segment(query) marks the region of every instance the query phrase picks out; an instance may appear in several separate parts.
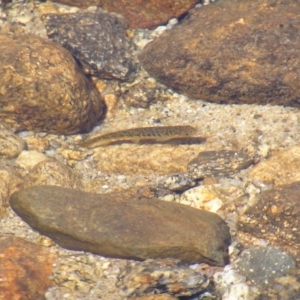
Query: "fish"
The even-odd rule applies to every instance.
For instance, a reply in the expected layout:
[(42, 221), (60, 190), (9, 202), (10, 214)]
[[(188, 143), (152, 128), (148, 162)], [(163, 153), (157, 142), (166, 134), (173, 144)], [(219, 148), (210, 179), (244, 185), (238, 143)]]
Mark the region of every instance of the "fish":
[(94, 148), (103, 146), (126, 143), (143, 143), (147, 144), (174, 143), (196, 143), (203, 142), (206, 138), (192, 136), (197, 132), (197, 128), (189, 125), (183, 125), (181, 126), (160, 126), (148, 127), (132, 128), (130, 129), (112, 132), (89, 139), (88, 139), (78, 145), (81, 147)]

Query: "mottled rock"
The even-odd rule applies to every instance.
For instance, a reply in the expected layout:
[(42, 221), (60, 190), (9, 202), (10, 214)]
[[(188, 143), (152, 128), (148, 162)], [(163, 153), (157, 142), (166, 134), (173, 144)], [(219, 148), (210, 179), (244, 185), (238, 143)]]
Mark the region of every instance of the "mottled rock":
[(165, 202), (155, 199), (128, 199), (107, 194), (92, 194), (65, 188), (50, 186), (41, 186), (23, 190), (13, 194), (10, 199), (10, 203), (14, 211), (27, 223), (42, 234), (48, 236), (61, 246), (68, 249), (88, 251), (102, 256), (137, 259), (173, 257), (188, 262), (204, 262), (214, 265), (223, 265), (228, 261), (227, 250), (230, 239), (228, 227), (222, 219), (215, 214), (176, 203)]
[(184, 173), (180, 174), (174, 174), (159, 182), (158, 187), (160, 188), (169, 189), (170, 191), (181, 192), (182, 192), (196, 185), (196, 181), (191, 178), (192, 177), (187, 174)]
[(25, 179), (24, 186), (27, 187), (46, 185), (60, 186), (65, 187), (74, 188), (82, 190), (84, 189), (84, 187), (80, 177), (76, 172), (67, 166), (54, 159), (43, 161), (38, 163), (32, 168), (28, 174)]
[(277, 185), (288, 184), (298, 181), (300, 181), (300, 171), (299, 173), (300, 165), (300, 145), (296, 145), (287, 148), (273, 155), (266, 160), (261, 162), (252, 168), (249, 172), (249, 176), (250, 180), (255, 181), (260, 181), (269, 184), (273, 184)]
[(101, 78), (112, 79), (127, 80), (132, 77), (136, 67), (130, 54), (131, 45), (126, 35), (126, 25), (122, 19), (114, 15), (106, 13), (93, 13), (86, 12), (82, 13), (52, 14), (43, 15), (42, 19), (46, 26), (47, 34), (52, 41), (60, 44), (71, 52), (81, 64), (85, 73), (91, 75), (97, 76)]
[(299, 250), (300, 252), (300, 206), (299, 204), (300, 182), (296, 182), (289, 185), (283, 185), (273, 189), (262, 192), (255, 202), (249, 205), (244, 214), (240, 216), (238, 223), (238, 229), (258, 238), (262, 238), (268, 240), (273, 245), (278, 246), (283, 249), (294, 255), (294, 257), (300, 262)]
[(39, 246), (16, 237), (0, 237), (0, 277), (1, 281), (0, 294), (0, 300), (15, 299), (45, 299), (44, 295), (46, 291), (52, 284), (51, 280), (49, 278), (52, 272), (52, 266), (55, 257), (46, 250), (46, 248)]
[(123, 15), (131, 28), (154, 28), (159, 25), (166, 23), (172, 18), (179, 17), (188, 11), (198, 3), (198, 0), (176, 0), (178, 1), (168, 0), (164, 1), (154, 0), (141, 1), (137, 0), (116, 1), (104, 0), (90, 0), (86, 1), (76, 0), (54, 0), (56, 2), (73, 6), (83, 7), (87, 7), (92, 5), (96, 5), (108, 11), (117, 13)]
[(12, 158), (16, 157), (25, 149), (26, 145), (25, 141), (21, 138), (16, 135), (12, 132), (8, 130), (0, 130), (0, 155), (3, 159), (3, 157), (8, 158)]
[(141, 263), (132, 264), (119, 274), (117, 283), (117, 287), (120, 288), (120, 294), (125, 297), (142, 296), (142, 295), (167, 293), (173, 296), (191, 296), (206, 289), (209, 285), (210, 281), (208, 277), (194, 270), (187, 265), (180, 264), (178, 260), (164, 259), (166, 260), (147, 260)]
[(300, 299), (299, 281), (300, 277), (300, 268), (296, 268), (292, 270), (288, 273), (289, 274), (274, 279), (261, 293), (260, 299), (263, 300), (270, 300), (274, 299), (270, 296), (273, 295), (278, 299), (283, 300), (287, 299), (291, 300), (295, 300)]
[(300, 41), (297, 37), (300, 29), (300, 24), (297, 17), (300, 12), (299, 4), (293, 0), (282, 1), (272, 0), (253, 1), (225, 0), (214, 4), (195, 9), (178, 25), (162, 34), (159, 38), (146, 45), (140, 56), (140, 60), (144, 68), (156, 79), (177, 91), (190, 97), (218, 103), (251, 103), (299, 106), (300, 68), (299, 50), (300, 46)]
[(235, 299), (252, 300), (256, 300), (257, 296), (249, 286), (246, 282), (246, 277), (239, 274), (231, 265), (227, 265), (222, 272), (218, 272), (214, 274), (214, 281), (216, 285), (216, 289), (219, 290), (222, 295), (222, 300), (231, 300)]
[(286, 274), (292, 269), (294, 269), (296, 265), (294, 259), (288, 254), (279, 250), (278, 248), (269, 246), (265, 247), (253, 247), (242, 252), (238, 259), (234, 262), (234, 266), (240, 274), (245, 276), (254, 283), (257, 287), (265, 287), (273, 278), (280, 277)]
[(82, 74), (74, 59), (66, 49), (52, 42), (35, 35), (10, 35), (0, 34), (0, 101), (1, 105), (0, 114), (0, 121), (16, 131), (29, 130), (65, 134), (71, 134), (89, 131), (99, 119), (103, 112), (103, 103), (100, 95), (89, 80)]
[(130, 88), (123, 96), (125, 103), (130, 106), (145, 108), (149, 107), (149, 105), (154, 103), (158, 101), (164, 101), (169, 100), (172, 96), (171, 91), (161, 84), (158, 83), (151, 78), (149, 79), (145, 79), (140, 81), (136, 83), (132, 86)]
[(238, 172), (243, 169), (247, 168), (253, 163), (253, 159), (246, 154), (242, 152), (230, 151), (220, 150), (222, 151), (211, 151), (201, 152), (196, 158), (189, 162), (188, 167), (188, 171), (191, 176), (195, 179), (201, 179), (207, 177), (212, 177), (227, 176)]

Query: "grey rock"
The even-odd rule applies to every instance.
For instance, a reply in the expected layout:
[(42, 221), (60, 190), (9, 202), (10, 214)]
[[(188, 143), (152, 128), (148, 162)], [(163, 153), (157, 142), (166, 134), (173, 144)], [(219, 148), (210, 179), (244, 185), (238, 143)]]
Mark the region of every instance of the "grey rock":
[(98, 121), (104, 110), (104, 105), (101, 96), (81, 71), (70, 53), (62, 47), (46, 39), (30, 34), (16, 35), (0, 34), (0, 122), (17, 131), (29, 130), (60, 134), (71, 134), (89, 131)]
[(247, 168), (253, 163), (253, 159), (249, 157), (244, 152), (228, 151), (213, 151), (201, 152), (196, 158), (189, 162), (188, 167), (188, 172), (192, 178), (197, 179), (201, 179), (207, 177), (212, 177), (227, 176), (235, 173), (243, 169)]
[(269, 247), (262, 247), (258, 246), (246, 250), (242, 252), (238, 259), (234, 262), (234, 266), (240, 274), (245, 276), (252, 281), (253, 281), (256, 286), (261, 287), (265, 286), (274, 278), (283, 276), (291, 270), (295, 268), (296, 264), (294, 259), (288, 254), (282, 251), (275, 247), (267, 246)]
[(132, 77), (136, 67), (131, 56), (131, 45), (126, 35), (126, 25), (123, 19), (108, 13), (85, 13), (51, 14), (45, 14), (42, 18), (46, 26), (47, 34), (51, 40), (60, 44), (71, 52), (82, 65), (85, 73), (97, 76), (101, 78), (112, 79), (126, 80)]
[(228, 246), (230, 242), (229, 230), (226, 224), (218, 215), (202, 210), (198, 210), (181, 204), (165, 202), (155, 199), (145, 199), (135, 200), (108, 194), (94, 194), (82, 192), (77, 190), (52, 186), (40, 186), (27, 189), (14, 193), (10, 199), (10, 205), (19, 216), (32, 227), (52, 239), (59, 245), (68, 249), (87, 251), (109, 257), (126, 258), (142, 260), (148, 258), (175, 258), (188, 262), (205, 262), (209, 264), (222, 266), (228, 262)]

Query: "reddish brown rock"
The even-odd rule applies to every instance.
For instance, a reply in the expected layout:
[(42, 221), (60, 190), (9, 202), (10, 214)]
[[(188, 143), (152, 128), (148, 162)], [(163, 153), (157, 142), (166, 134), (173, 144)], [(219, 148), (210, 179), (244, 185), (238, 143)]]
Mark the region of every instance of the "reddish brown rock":
[(10, 199), (10, 204), (13, 209), (24, 221), (44, 235), (48, 236), (61, 246), (68, 249), (87, 251), (107, 257), (126, 258), (141, 260), (148, 258), (175, 258), (188, 262), (205, 262), (209, 264), (222, 266), (228, 262), (228, 246), (230, 242), (229, 230), (225, 222), (216, 214), (172, 202), (167, 202), (156, 199), (129, 199), (125, 197), (118, 197), (114, 194), (96, 194), (86, 193), (78, 190), (53, 186), (40, 186), (30, 188), (14, 193)]
[(16, 237), (0, 237), (0, 279), (1, 283), (0, 288), (0, 300), (17, 299), (30, 299), (43, 300), (45, 292), (52, 284), (51, 280), (49, 278), (52, 272), (52, 266), (55, 257), (42, 247)]
[(299, 196), (300, 192), (300, 182), (296, 182), (291, 184), (278, 186), (277, 188), (263, 192), (254, 204), (250, 205), (244, 214), (239, 218), (238, 229), (255, 237), (265, 239), (273, 245), (277, 246), (289, 252), (300, 262), (300, 200)]
[(63, 134), (71, 134), (89, 131), (99, 119), (103, 112), (103, 103), (99, 93), (82, 73), (71, 54), (65, 49), (54, 43), (34, 35), (0, 35), (0, 122), (17, 131), (29, 130)]
[(300, 7), (296, 1), (292, 0), (281, 1), (277, 0), (247, 1), (233, 0), (224, 0), (214, 4), (195, 9), (177, 26), (161, 35), (158, 39), (146, 45), (140, 57), (143, 67), (155, 78), (175, 90), (191, 97), (218, 103), (242, 103), (277, 104), (283, 105), (300, 106), (299, 94), (300, 82), (300, 41), (298, 37), (300, 26), (298, 19), (300, 12)]
[(177, 18), (181, 16), (195, 6), (200, 1), (196, 0), (168, 0), (164, 1), (156, 0), (142, 0), (144, 1), (136, 0), (121, 0), (117, 1), (103, 0), (90, 0), (86, 1), (78, 0), (55, 0), (55, 2), (85, 8), (92, 5), (96, 5), (110, 12), (114, 12), (124, 16), (131, 28), (154, 28), (159, 25), (166, 23), (172, 18), (176, 17)]

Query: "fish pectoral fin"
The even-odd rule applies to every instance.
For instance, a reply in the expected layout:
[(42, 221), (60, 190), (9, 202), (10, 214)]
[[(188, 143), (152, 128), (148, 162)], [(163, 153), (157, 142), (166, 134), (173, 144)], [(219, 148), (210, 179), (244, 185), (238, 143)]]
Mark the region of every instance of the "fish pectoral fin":
[(140, 137), (135, 137), (133, 138), (132, 139), (132, 143), (137, 144), (141, 143), (140, 142)]
[(165, 142), (171, 139), (173, 137), (165, 136), (163, 137), (157, 137), (156, 140), (158, 142)]

